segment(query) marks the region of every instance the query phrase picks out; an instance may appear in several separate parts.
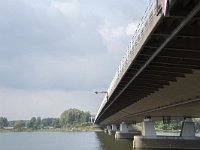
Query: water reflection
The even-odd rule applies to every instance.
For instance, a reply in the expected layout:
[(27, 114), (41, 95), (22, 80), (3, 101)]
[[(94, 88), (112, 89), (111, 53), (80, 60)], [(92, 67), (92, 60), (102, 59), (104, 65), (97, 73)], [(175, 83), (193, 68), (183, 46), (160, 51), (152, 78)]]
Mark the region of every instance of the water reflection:
[(99, 142), (99, 150), (133, 150), (132, 145), (132, 140), (115, 140), (114, 136), (112, 135), (105, 134), (104, 132), (96, 132), (96, 135)]

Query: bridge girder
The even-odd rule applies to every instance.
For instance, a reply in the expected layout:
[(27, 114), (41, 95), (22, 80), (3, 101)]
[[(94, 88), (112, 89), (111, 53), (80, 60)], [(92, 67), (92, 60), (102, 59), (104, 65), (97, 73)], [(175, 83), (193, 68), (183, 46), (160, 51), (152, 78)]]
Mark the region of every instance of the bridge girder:
[[(146, 37), (143, 44), (121, 79), (113, 93), (110, 96), (108, 101), (96, 118), (96, 123), (105, 124), (113, 122), (128, 121), (142, 121), (145, 115), (151, 114), (153, 116), (165, 115), (178, 116), (188, 115), (195, 116), (200, 115), (200, 110), (196, 109), (192, 109), (192, 106), (200, 106), (199, 94), (200, 84), (200, 15), (200, 2), (196, 0), (192, 0), (182, 1), (178, 0), (174, 1), (167, 16), (162, 16), (155, 26), (151, 27), (150, 35)], [(185, 96), (178, 95), (182, 93)], [(181, 84), (185, 82), (185, 86)], [(188, 88), (186, 84), (190, 85)], [(156, 101), (152, 98), (158, 99)], [(164, 102), (163, 99), (167, 99)]]

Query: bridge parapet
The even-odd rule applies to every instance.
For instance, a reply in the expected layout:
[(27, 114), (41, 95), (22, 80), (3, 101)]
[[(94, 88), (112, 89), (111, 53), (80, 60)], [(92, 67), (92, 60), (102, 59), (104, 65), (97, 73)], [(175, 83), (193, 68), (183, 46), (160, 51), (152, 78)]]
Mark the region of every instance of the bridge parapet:
[(161, 1), (157, 0), (158, 1), (152, 0), (149, 4), (145, 11), (144, 15), (141, 19), (140, 23), (139, 23), (135, 32), (128, 46), (125, 54), (119, 66), (109, 87), (107, 91), (109, 95), (105, 95), (105, 96), (97, 113), (96, 118), (109, 100), (109, 98), (112, 94), (124, 75), (131, 64), (137, 55), (143, 44), (150, 34), (152, 30), (152, 29), (161, 17), (162, 15), (157, 16), (160, 11), (161, 7)]

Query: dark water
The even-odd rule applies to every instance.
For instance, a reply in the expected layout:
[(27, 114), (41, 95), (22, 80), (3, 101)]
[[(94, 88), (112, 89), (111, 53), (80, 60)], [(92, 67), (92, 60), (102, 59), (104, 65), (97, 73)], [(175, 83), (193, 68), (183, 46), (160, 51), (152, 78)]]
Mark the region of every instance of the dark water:
[(115, 141), (114, 136), (110, 136), (102, 132), (25, 132), (21, 133), (0, 133), (0, 150), (133, 150), (132, 145), (132, 140), (116, 140)]

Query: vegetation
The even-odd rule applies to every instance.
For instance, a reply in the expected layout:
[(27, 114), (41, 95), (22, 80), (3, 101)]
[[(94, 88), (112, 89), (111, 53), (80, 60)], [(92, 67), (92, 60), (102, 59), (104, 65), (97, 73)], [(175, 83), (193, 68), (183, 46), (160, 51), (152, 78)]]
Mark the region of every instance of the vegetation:
[[(86, 112), (76, 109), (72, 108), (74, 109), (69, 109), (65, 111), (61, 114), (60, 118), (45, 118), (41, 119), (41, 117), (33, 117), (29, 120), (24, 120), (8, 121), (8, 119), (4, 117), (0, 117), (0, 131), (6, 132), (4, 131), (89, 131), (93, 130), (93, 129), (90, 122), (90, 117), (92, 117), (93, 116), (89, 113), (91, 112)], [(170, 120), (169, 122), (157, 121), (155, 123), (155, 129), (158, 131), (164, 131), (177, 132), (181, 130), (182, 122), (182, 120)], [(192, 120), (195, 122), (196, 130), (198, 132), (200, 132), (200, 118), (196, 118)], [(142, 129), (142, 124), (140, 123), (138, 124), (137, 125), (137, 129), (140, 130)]]
[(14, 125), (14, 129), (18, 131), (22, 131), (25, 126), (25, 122), (21, 120), (17, 120)]
[(91, 116), (89, 112), (84, 112), (77, 109), (71, 109), (67, 110), (62, 113), (60, 118), (61, 124), (64, 127), (68, 127), (78, 125), (82, 124), (80, 125), (82, 125), (88, 122), (89, 122), (89, 120)]
[(155, 129), (158, 131), (166, 131), (177, 132), (181, 130), (182, 122), (181, 120), (172, 120), (168, 123), (163, 123), (163, 121), (156, 121), (155, 124)]
[(36, 131), (34, 130), (39, 131), (37, 130), (44, 131), (79, 131), (92, 130), (90, 120), (91, 115), (90, 112), (86, 112), (73, 108), (74, 109), (69, 109), (65, 111), (61, 114), (60, 118), (47, 118), (41, 119), (41, 117), (33, 117), (29, 120), (25, 120), (9, 121), (4, 117), (0, 117), (0, 131)]
[(4, 117), (0, 117), (0, 128), (7, 127), (8, 126), (8, 122), (7, 118)]
[[(163, 121), (156, 121), (155, 124), (155, 128), (157, 131), (161, 131), (165, 132), (166, 131), (175, 132), (179, 132), (181, 130), (182, 126), (182, 121), (184, 120), (180, 119), (175, 119), (177, 120), (169, 120), (171, 121), (167, 123), (163, 123)], [(196, 132), (200, 132), (200, 118), (194, 118), (192, 119), (194, 123), (195, 121), (195, 126)]]

